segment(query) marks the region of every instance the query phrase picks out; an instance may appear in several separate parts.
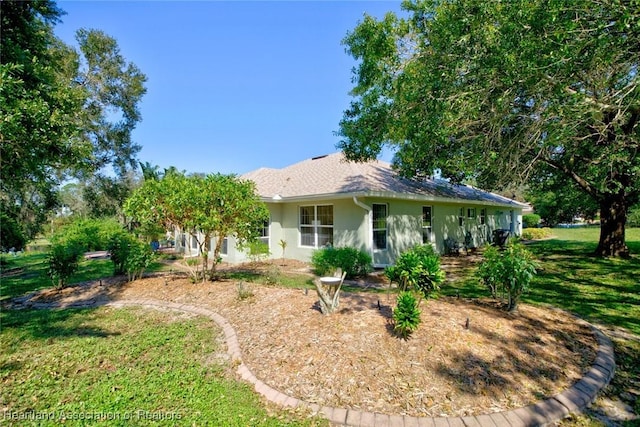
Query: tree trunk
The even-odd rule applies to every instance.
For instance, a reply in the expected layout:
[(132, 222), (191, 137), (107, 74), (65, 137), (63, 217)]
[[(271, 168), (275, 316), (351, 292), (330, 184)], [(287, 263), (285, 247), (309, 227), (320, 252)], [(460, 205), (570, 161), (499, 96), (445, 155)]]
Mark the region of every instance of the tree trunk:
[(625, 230), (627, 210), (627, 203), (624, 195), (614, 194), (607, 194), (600, 202), (600, 218), (601, 224), (599, 245), (596, 250), (596, 255), (606, 257), (612, 256), (617, 257), (629, 257), (629, 250), (625, 242)]

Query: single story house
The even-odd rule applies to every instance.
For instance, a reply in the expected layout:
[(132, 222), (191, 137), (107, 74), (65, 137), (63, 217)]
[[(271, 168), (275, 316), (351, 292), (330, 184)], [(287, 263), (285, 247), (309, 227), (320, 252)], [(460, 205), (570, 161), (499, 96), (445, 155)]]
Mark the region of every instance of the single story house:
[[(445, 253), (447, 245), (457, 241), (461, 246), (466, 239), (476, 248), (491, 240), (493, 230), (507, 229), (514, 235), (520, 235), (522, 227), (522, 211), (526, 206), (513, 200), (466, 185), (455, 185), (440, 179), (411, 180), (398, 177), (386, 161), (374, 161), (363, 163), (347, 162), (341, 152), (305, 160), (281, 169), (262, 168), (245, 174), (240, 178), (254, 181), (258, 192), (270, 211), (270, 221), (262, 229), (262, 240), (268, 245), (271, 258), (280, 258), (282, 254), (281, 240), (286, 242), (285, 257), (308, 262), (314, 251), (327, 245), (356, 247), (371, 254), (375, 267), (391, 265), (402, 252), (415, 245), (425, 243), (432, 244), (438, 252)], [(235, 263), (247, 260), (247, 254), (237, 249), (231, 237), (223, 245), (223, 261)], [(189, 251), (194, 246), (186, 235), (176, 239), (177, 246)]]

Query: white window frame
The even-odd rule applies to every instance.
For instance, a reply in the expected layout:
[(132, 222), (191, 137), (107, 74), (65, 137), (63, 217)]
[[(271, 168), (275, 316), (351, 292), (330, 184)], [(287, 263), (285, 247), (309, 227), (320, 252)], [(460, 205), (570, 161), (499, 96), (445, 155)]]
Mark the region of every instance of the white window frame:
[(481, 208), (480, 211), (480, 223), (481, 225), (485, 225), (486, 223), (487, 213), (487, 209), (485, 208)]
[(470, 219), (475, 219), (477, 215), (476, 209), (475, 207), (473, 208), (467, 208), (467, 218)]
[[(372, 206), (371, 218), (372, 224), (372, 245), (374, 252), (379, 251), (383, 251), (388, 249), (388, 225), (389, 209), (388, 204), (384, 203), (373, 203)], [(378, 227), (376, 229), (376, 217), (375, 219), (376, 206), (384, 206), (385, 215), (384, 218), (384, 228)], [(376, 231), (384, 231), (384, 237), (385, 243), (384, 247), (377, 247), (375, 235), (376, 235)]]
[(465, 214), (465, 209), (464, 207), (460, 207), (459, 211), (458, 220), (459, 226), (462, 227), (464, 226)]
[[(329, 244), (333, 245), (334, 229), (334, 205), (330, 204), (325, 204), (321, 205), (300, 205), (298, 208), (298, 231), (299, 236), (298, 243), (300, 247), (315, 248), (323, 247)], [(324, 208), (329, 206), (331, 209), (331, 215), (330, 224), (321, 224), (318, 214), (319, 208)], [(313, 239), (313, 245), (303, 244), (303, 228), (308, 228), (312, 229)], [(302, 223), (302, 208), (306, 209), (313, 208), (313, 213), (311, 217), (311, 223)], [(321, 233), (318, 232), (322, 230), (330, 231), (330, 238), (328, 242), (319, 245)]]
[(261, 229), (259, 240), (270, 248), (270, 234), (271, 220), (266, 220)]
[[(422, 225), (421, 229), (422, 233), (422, 244), (432, 243), (433, 235), (433, 206), (428, 205), (424, 205), (422, 208), (422, 214), (421, 221)], [(429, 215), (429, 221), (428, 225), (425, 225), (425, 209), (428, 209)], [(425, 232), (428, 232), (428, 237), (427, 241), (425, 241)]]
[(228, 237), (225, 237), (221, 240), (223, 240), (222, 244), (220, 248), (220, 256), (228, 256)]

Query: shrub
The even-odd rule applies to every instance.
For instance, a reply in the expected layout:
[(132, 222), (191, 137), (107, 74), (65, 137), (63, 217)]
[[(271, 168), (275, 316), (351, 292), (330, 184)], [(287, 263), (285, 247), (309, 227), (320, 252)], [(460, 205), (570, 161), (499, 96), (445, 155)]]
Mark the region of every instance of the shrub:
[(346, 278), (350, 279), (355, 277), (364, 276), (373, 270), (371, 255), (363, 251), (350, 247), (341, 247), (337, 248), (329, 247), (317, 250), (313, 253), (311, 261), (315, 274), (320, 276), (329, 274), (339, 268), (346, 273)]
[(61, 228), (52, 236), (51, 240), (54, 245), (56, 241), (63, 240), (73, 240), (80, 244), (85, 252), (90, 251), (107, 250), (112, 236), (124, 231), (121, 225), (114, 219), (79, 219)]
[(240, 281), (237, 285), (236, 287), (237, 291), (237, 296), (239, 300), (244, 300), (250, 298), (254, 296), (254, 293), (250, 286), (246, 285), (244, 282)]
[(536, 228), (539, 224), (541, 219), (540, 215), (534, 214), (526, 214), (522, 216), (523, 222), (523, 227), (526, 228)]
[(135, 238), (124, 231), (114, 234), (110, 239), (107, 245), (107, 249), (110, 255), (110, 258), (114, 266), (114, 275), (125, 274), (125, 263), (130, 251), (130, 245)]
[(141, 278), (144, 272), (155, 259), (155, 255), (150, 246), (141, 241), (134, 238), (129, 245), (127, 257), (124, 261), (124, 269), (127, 274), (129, 282)]
[(155, 255), (150, 246), (124, 230), (121, 230), (111, 236), (107, 248), (114, 266), (114, 275), (124, 274), (128, 274), (128, 280), (131, 281), (141, 277), (144, 272), (155, 258)]
[(635, 205), (629, 209), (629, 212), (627, 216), (627, 226), (630, 227), (640, 227), (640, 204)]
[(519, 300), (521, 296), (528, 288), (533, 276), (536, 272), (537, 265), (533, 258), (533, 255), (521, 244), (510, 241), (504, 250), (500, 251), (495, 248), (486, 248), (484, 255), (484, 259), (480, 264), (477, 274), (482, 282), (489, 287), (494, 298), (499, 290), (503, 291), (508, 296), (507, 311), (515, 311)]
[(251, 261), (255, 263), (262, 261), (269, 257), (270, 254), (269, 247), (267, 244), (261, 241), (256, 241), (254, 242), (248, 243), (248, 256)]
[(413, 289), (420, 292), (425, 298), (429, 298), (430, 294), (439, 289), (439, 284), (445, 279), (445, 274), (440, 267), (440, 258), (431, 245), (418, 245), (401, 254), (394, 265), (386, 268), (384, 273), (391, 282), (398, 283), (402, 291)]
[(64, 240), (60, 239), (54, 244), (52, 244), (47, 260), (48, 266), (48, 274), (51, 279), (54, 286), (58, 288), (62, 288), (66, 286), (70, 278), (77, 270), (84, 251), (83, 246), (77, 241), (73, 239)]
[(521, 238), (527, 240), (534, 240), (546, 238), (550, 237), (552, 234), (551, 228), (527, 228), (522, 230)]
[(421, 321), (420, 316), (421, 312), (418, 308), (418, 303), (412, 292), (405, 291), (398, 295), (396, 307), (393, 312), (393, 317), (395, 322), (394, 331), (403, 338), (405, 339), (413, 332), (417, 329)]

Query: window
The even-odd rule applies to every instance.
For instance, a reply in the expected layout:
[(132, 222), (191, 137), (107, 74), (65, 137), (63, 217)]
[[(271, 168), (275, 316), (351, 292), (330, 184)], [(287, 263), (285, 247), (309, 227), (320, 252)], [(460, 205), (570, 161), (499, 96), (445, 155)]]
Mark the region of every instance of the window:
[(373, 243), (374, 249), (382, 250), (383, 249), (387, 249), (387, 204), (373, 204), (372, 210), (373, 216)]
[(269, 245), (270, 227), (269, 221), (268, 220), (264, 222), (262, 227), (261, 228), (260, 237), (260, 241), (268, 246)]
[(194, 235), (192, 235), (191, 238), (191, 248), (194, 249), (198, 249), (198, 241), (196, 236)]
[(460, 208), (459, 213), (458, 220), (459, 218), (459, 226), (463, 226), (464, 224), (465, 213), (465, 209), (464, 208)]
[(186, 235), (183, 233), (181, 233), (180, 236), (180, 245), (182, 248), (186, 248)]
[(226, 237), (224, 237), (220, 250), (220, 254), (223, 255), (228, 255), (228, 238)]
[(329, 244), (333, 244), (333, 205), (321, 205), (317, 206), (300, 206), (300, 246), (321, 247)]
[(432, 206), (422, 206), (422, 240), (423, 244), (431, 243), (432, 225)]
[(480, 208), (480, 224), (482, 225), (486, 224), (486, 208), (482, 208), (481, 210)]
[(467, 218), (472, 219), (476, 218), (476, 209), (474, 208), (468, 208), (467, 211)]

